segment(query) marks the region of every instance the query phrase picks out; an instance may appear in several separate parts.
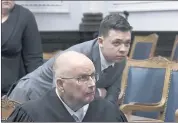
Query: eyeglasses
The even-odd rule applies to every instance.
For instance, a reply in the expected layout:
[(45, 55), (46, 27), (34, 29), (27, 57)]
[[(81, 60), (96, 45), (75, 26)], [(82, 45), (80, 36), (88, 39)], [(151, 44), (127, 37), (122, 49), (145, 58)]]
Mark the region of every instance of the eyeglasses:
[(96, 82), (96, 78), (100, 77), (99, 76), (99, 74), (97, 73), (93, 73), (90, 75), (82, 75), (78, 77), (66, 78), (59, 77), (62, 79), (75, 79), (80, 83), (88, 83), (86, 82), (90, 81), (90, 77), (94, 82)]

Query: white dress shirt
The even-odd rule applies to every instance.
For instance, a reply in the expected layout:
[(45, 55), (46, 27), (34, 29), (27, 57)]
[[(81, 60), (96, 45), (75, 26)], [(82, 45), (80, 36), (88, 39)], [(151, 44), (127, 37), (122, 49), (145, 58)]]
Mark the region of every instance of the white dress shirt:
[(112, 65), (114, 68), (114, 62), (108, 62), (103, 55), (102, 51), (101, 53), (101, 48), (99, 47), (100, 58), (101, 64), (101, 71), (102, 71)]
[[(61, 98), (59, 95), (58, 91), (57, 90), (56, 88), (56, 93), (59, 98), (60, 99), (64, 106), (70, 114), (72, 117), (73, 116), (73, 118), (77, 121), (80, 122), (82, 122), (83, 119), (86, 114), (87, 110), (88, 110), (89, 104), (87, 104), (75, 112), (76, 111), (74, 111), (68, 106), (67, 105)], [(78, 120), (74, 118), (77, 117), (78, 119)], [(74, 117), (73, 115), (76, 115)]]
[[(102, 51), (101, 53), (101, 48), (99, 47), (100, 58), (101, 64), (101, 71), (102, 71), (112, 65), (114, 68), (114, 62), (108, 62), (103, 55)], [(100, 96), (101, 96), (101, 92), (99, 88), (98, 91)]]

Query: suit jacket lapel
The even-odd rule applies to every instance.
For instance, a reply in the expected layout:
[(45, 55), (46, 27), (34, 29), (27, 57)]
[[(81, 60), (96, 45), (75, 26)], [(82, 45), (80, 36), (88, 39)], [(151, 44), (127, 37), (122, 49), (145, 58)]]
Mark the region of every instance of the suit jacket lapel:
[(3, 22), (6, 24), (6, 28), (3, 28), (2, 32), (7, 33), (4, 35), (2, 35), (2, 42), (1, 46), (2, 46), (9, 40), (13, 33), (17, 24), (17, 22), (19, 17), (20, 11), (19, 13), (20, 9), (19, 6), (15, 4), (15, 5), (11, 12), (7, 21), (8, 22)]
[(126, 61), (125, 57), (121, 62), (115, 64), (113, 72), (111, 72), (110, 76), (112, 74), (113, 83), (114, 82), (118, 80), (118, 78), (122, 77), (122, 74), (125, 67)]
[(119, 63), (115, 63), (114, 67), (109, 70), (109, 71), (101, 73), (99, 81), (98, 80), (96, 84), (98, 88), (103, 88), (110, 87), (117, 79), (118, 78), (122, 75), (123, 70), (125, 66), (125, 59), (123, 60)]

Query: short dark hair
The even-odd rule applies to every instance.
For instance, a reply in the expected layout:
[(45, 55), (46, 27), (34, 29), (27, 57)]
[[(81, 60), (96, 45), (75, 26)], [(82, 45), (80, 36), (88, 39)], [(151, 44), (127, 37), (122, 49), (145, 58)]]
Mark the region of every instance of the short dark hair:
[(108, 34), (111, 29), (123, 31), (123, 32), (126, 31), (130, 31), (132, 30), (132, 26), (130, 26), (129, 22), (125, 19), (127, 18), (125, 18), (118, 13), (112, 13), (108, 15), (101, 21), (99, 29), (99, 36), (104, 36), (104, 37), (108, 35)]

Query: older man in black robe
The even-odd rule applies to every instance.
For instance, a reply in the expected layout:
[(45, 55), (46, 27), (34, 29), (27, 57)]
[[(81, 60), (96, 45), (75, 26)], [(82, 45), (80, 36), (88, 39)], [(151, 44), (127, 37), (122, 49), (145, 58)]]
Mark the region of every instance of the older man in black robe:
[(67, 51), (60, 55), (56, 58), (53, 66), (55, 82), (56, 82), (56, 87), (48, 92), (44, 96), (39, 99), (27, 102), (17, 107), (8, 119), (8, 121), (17, 122), (126, 122), (127, 120), (123, 113), (119, 110), (117, 106), (105, 99), (95, 98), (95, 81), (96, 83), (95, 77), (97, 76), (95, 72), (95, 68), (93, 63), (88, 57), (83, 54), (73, 51)]

